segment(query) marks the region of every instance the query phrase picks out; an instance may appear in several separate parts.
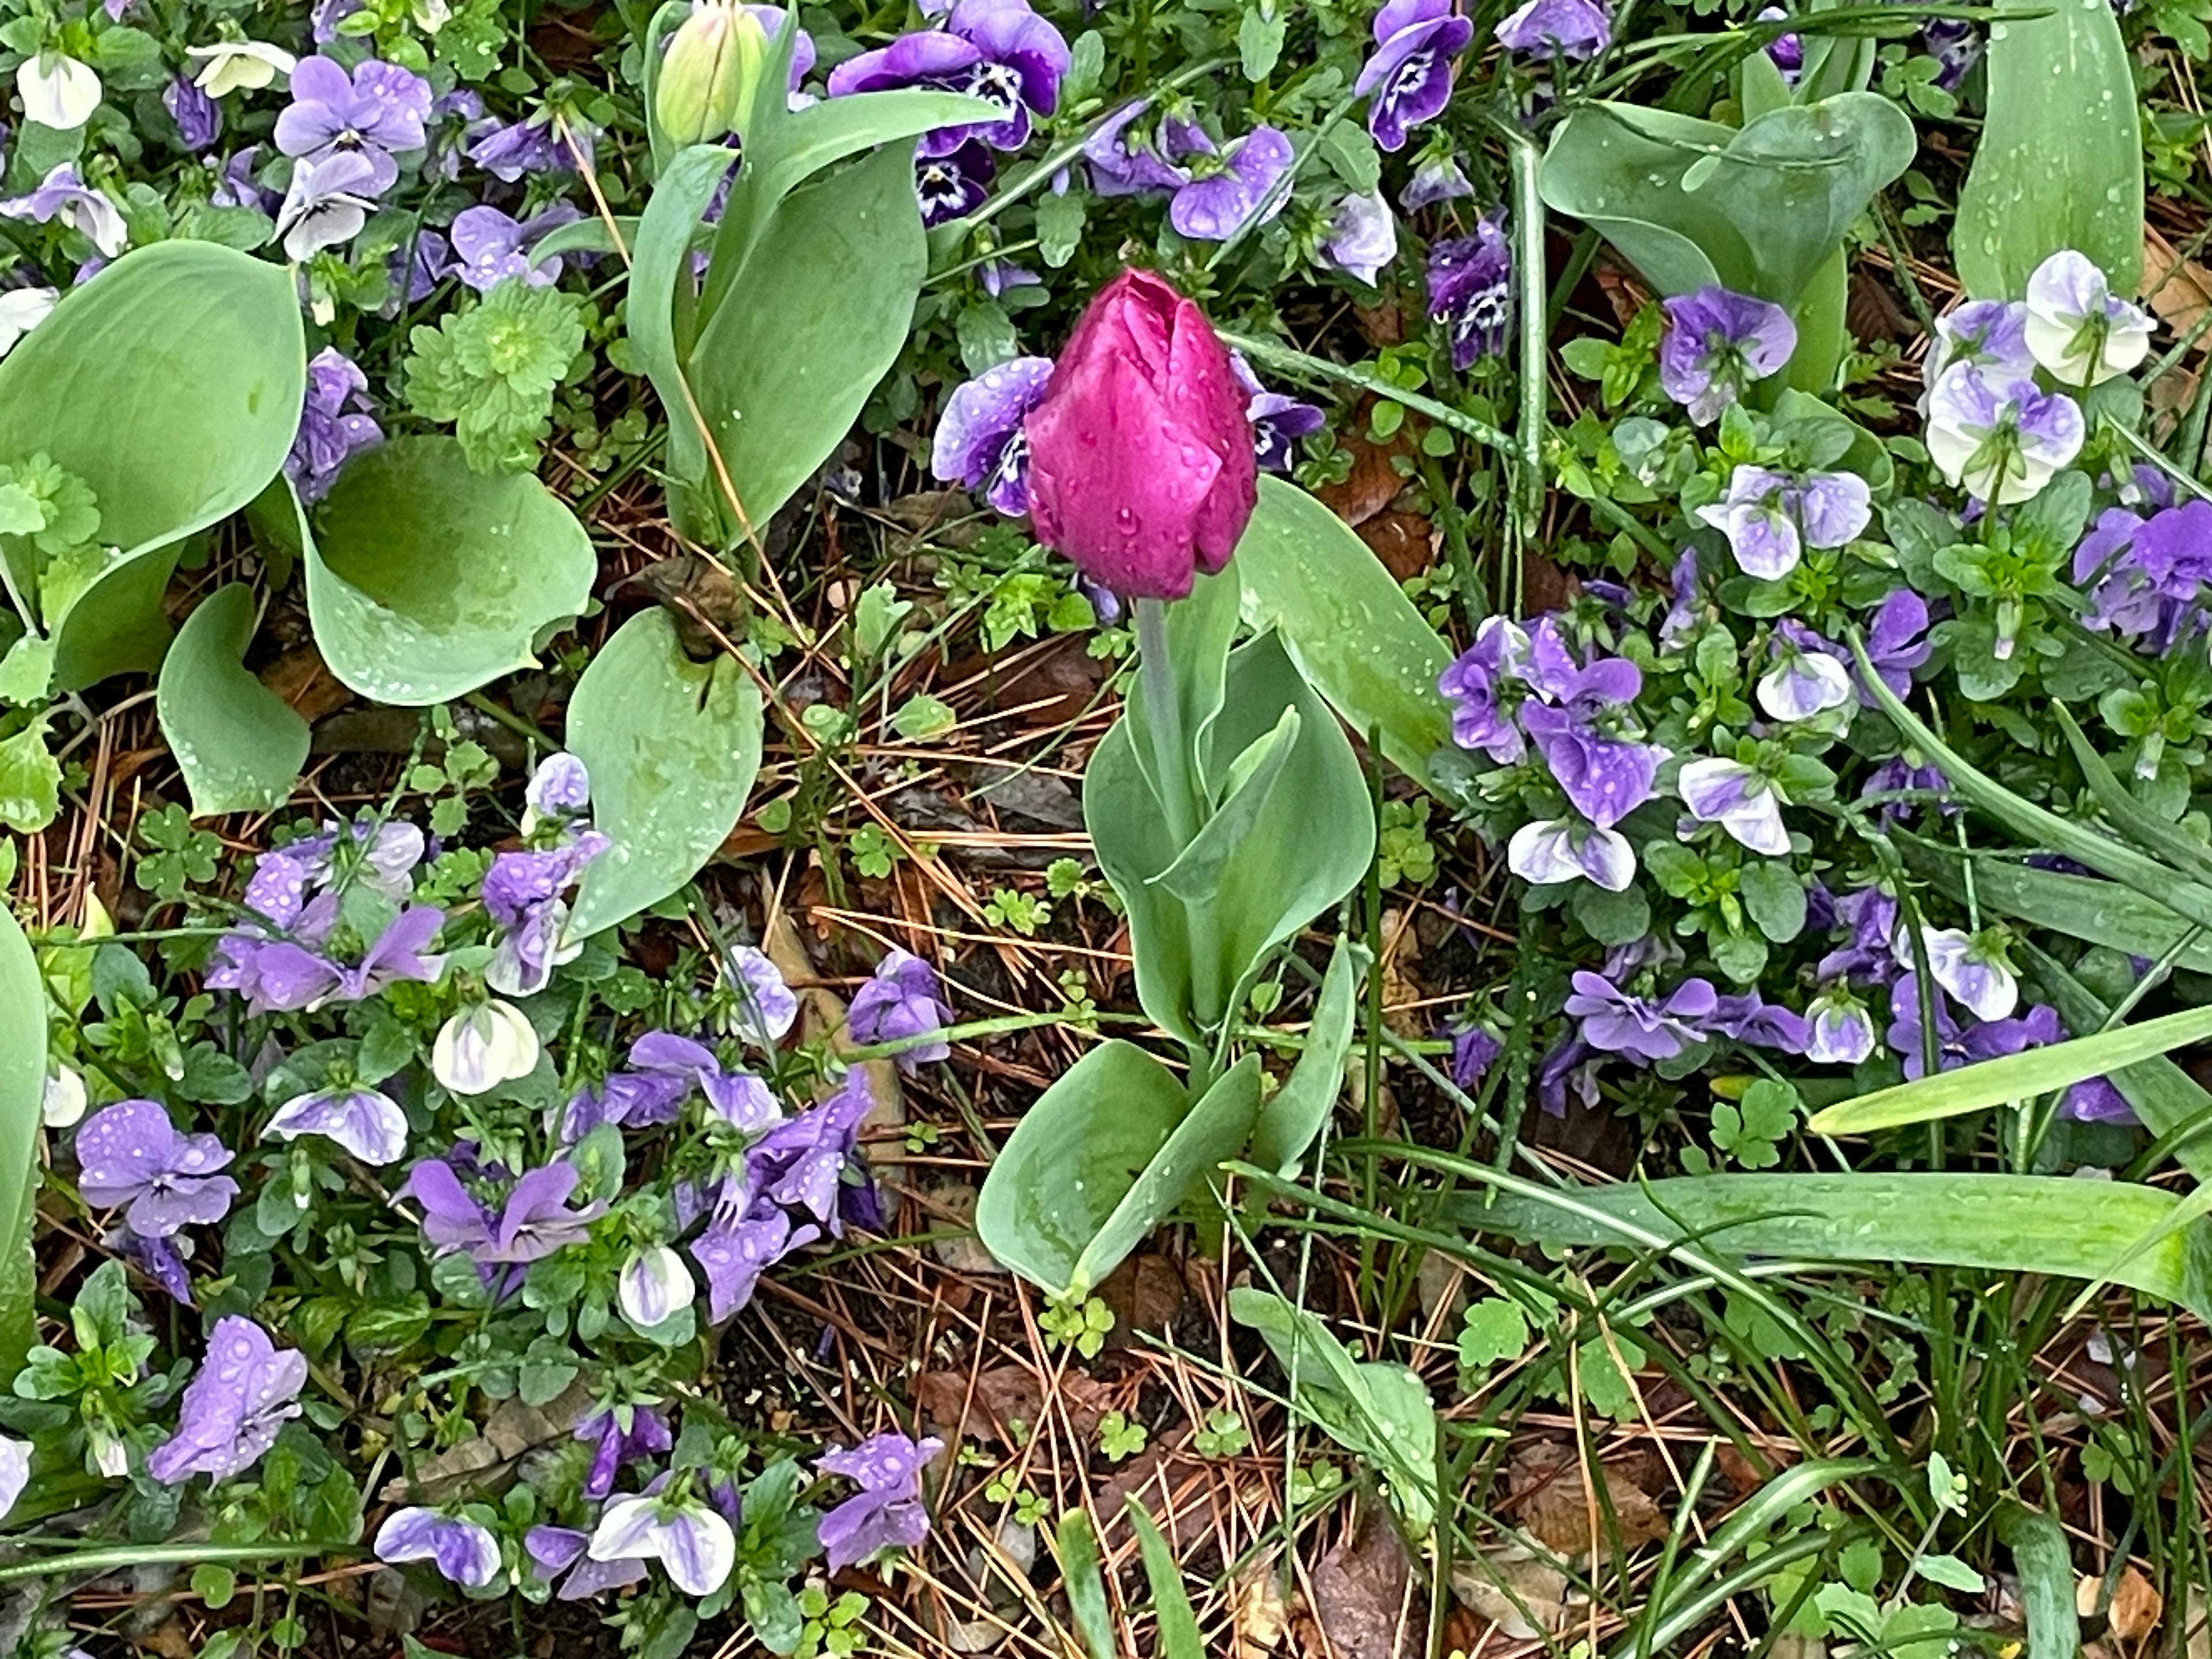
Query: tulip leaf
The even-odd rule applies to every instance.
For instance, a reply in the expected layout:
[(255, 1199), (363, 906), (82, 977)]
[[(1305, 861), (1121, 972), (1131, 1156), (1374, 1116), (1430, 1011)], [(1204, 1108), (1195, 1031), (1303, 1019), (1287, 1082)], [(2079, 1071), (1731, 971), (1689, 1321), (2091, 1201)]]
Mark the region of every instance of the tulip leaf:
[(1272, 625), (1307, 680), (1358, 734), (1379, 727), (1385, 755), (1417, 781), (1428, 782), (1430, 757), (1450, 742), (1449, 720), (1436, 683), (1450, 661), (1450, 653), (1364, 542), (1340, 518), (1306, 492), (1278, 479), (1261, 477), (1258, 508), (1240, 543), (1231, 568), (1242, 584), (1244, 613), (1258, 628)]
[(1158, 1645), (1156, 1659), (1206, 1659), (1202, 1633), (1182, 1581), (1179, 1556), (1164, 1537), (1137, 1492), (1129, 1492), (1125, 1500), (1125, 1515), (1139, 1540), (1141, 1556), (1154, 1609)]
[(1248, 1055), (1193, 1104), (1175, 1075), (1144, 1048), (1114, 1040), (1097, 1048), (1054, 1083), (1028, 1110), (993, 1163), (979, 1197), (975, 1227), (983, 1243), (1001, 1263), (1057, 1296), (1079, 1301), (1091, 1291), (1151, 1231), (1245, 1143), (1259, 1107), (1260, 1071), (1257, 1055)]
[(2106, 1276), (2207, 1317), (2212, 1311), (2212, 1239), (2203, 1221), (2157, 1237), (2148, 1249), (2136, 1248), (2170, 1221), (2180, 1200), (2158, 1188), (2130, 1182), (2087, 1182), (2064, 1177), (1862, 1170), (1841, 1175), (1739, 1175), (1683, 1177), (1572, 1191), (1572, 1207), (1516, 1194), (1466, 1199), (1455, 1212), (1466, 1227), (1552, 1245), (1625, 1246), (1652, 1239), (1695, 1243), (1701, 1254), (1931, 1265), (2094, 1279)]
[(1771, 110), (1738, 129), (1668, 111), (1601, 101), (1580, 106), (1556, 130), (1544, 161), (1540, 190), (1546, 204), (1595, 226), (1663, 295), (1678, 295), (1714, 282), (1795, 310), (1877, 191), (1905, 173), (1917, 147), (1911, 120), (1886, 96), (1846, 90), (1816, 102)]
[(1952, 252), (1966, 293), (1977, 299), (2019, 299), (2033, 269), (2052, 253), (2068, 248), (2080, 251), (2105, 272), (2114, 293), (2133, 294), (2142, 269), (2143, 187), (2140, 104), (2118, 15), (2106, 0), (2058, 0), (2040, 15), (2002, 18), (1990, 24), (1986, 55), (1987, 112), (1953, 222)]
[(283, 700), (244, 668), (241, 662), (257, 621), (253, 592), (243, 583), (232, 583), (202, 602), (184, 623), (161, 667), (155, 701), (160, 725), (185, 780), (195, 817), (266, 810), (283, 804), (307, 758), (311, 738), (307, 722)]
[[(2172, 1060), (2157, 1056), (2110, 1072), (2107, 1078), (2151, 1133), (2164, 1141), (2179, 1136), (2172, 1147), (2172, 1158), (2201, 1182), (2212, 1182), (2212, 1139), (2203, 1132), (2212, 1127), (2212, 1095)], [(2045, 1000), (2053, 1006), (2069, 1030), (2085, 1032), (2101, 1030), (2112, 1011), (2070, 975), (2063, 965), (2030, 942), (2022, 946), (2033, 981)]]
[(741, 815), (760, 763), (763, 726), (760, 693), (732, 658), (697, 664), (686, 656), (667, 611), (656, 608), (631, 617), (598, 653), (577, 684), (568, 711), (567, 743), (590, 775), (593, 823), (614, 844), (585, 870), (568, 927), (572, 938), (584, 938), (623, 921), (680, 890), (716, 852)]
[(598, 562), (589, 538), (569, 510), (529, 474), (474, 472), (450, 437), (417, 436), (392, 440), (352, 459), (323, 504), (307, 553), (308, 599), (316, 641), (334, 677), (362, 696), (411, 708), (445, 702), (534, 661), (533, 643), (544, 630), (574, 617), (587, 603)]
[[(2212, 974), (2212, 932), (2183, 919), (2172, 908), (2118, 883), (1991, 858), (1977, 858), (1973, 866), (1973, 893), (1981, 907), (2039, 927), (2052, 929), (2084, 941), (2157, 961), (2179, 948), (2177, 966)], [(1956, 851), (1900, 836), (1899, 842), (1911, 867), (1963, 903), (1967, 891)], [(2203, 893), (2202, 904), (2212, 908), (2212, 890)]]
[(1357, 992), (1367, 966), (1369, 953), (1341, 935), (1334, 949), (1307, 1030), (1306, 1045), (1289, 1078), (1262, 1106), (1247, 1154), (1251, 1163), (1287, 1178), (1321, 1133), (1344, 1089), (1345, 1069), (1354, 1028)]
[(12, 1382), (38, 1338), (34, 1304), (36, 1278), (33, 1250), (42, 1105), (48, 1050), (48, 998), (33, 949), (10, 912), (0, 903), (0, 1387)]
[(42, 453), (92, 489), (100, 516), (99, 544), (121, 550), (63, 614), (55, 630), (57, 686), (74, 690), (118, 672), (152, 670), (170, 637), (161, 602), (185, 538), (246, 505), (277, 472), (291, 445), (305, 392), (305, 349), (301, 311), (288, 269), (210, 242), (176, 240), (132, 251), (63, 297), (50, 316), (0, 361), (0, 462), (16, 463)]
[[(915, 198), (912, 160), (903, 146), (895, 145), (797, 190), (775, 209), (732, 283), (741, 301), (719, 306), (707, 317), (686, 360), (691, 391), (741, 512), (706, 540), (720, 547), (750, 529), (757, 533), (829, 458), (906, 343), (927, 263), (927, 246)], [(727, 514), (718, 478), (685, 478), (699, 513)]]

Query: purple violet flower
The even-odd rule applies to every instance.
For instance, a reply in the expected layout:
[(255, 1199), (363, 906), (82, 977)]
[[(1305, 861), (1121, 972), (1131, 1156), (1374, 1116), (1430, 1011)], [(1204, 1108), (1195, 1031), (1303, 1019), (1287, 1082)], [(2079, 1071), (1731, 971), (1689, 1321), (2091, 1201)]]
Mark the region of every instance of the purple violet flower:
[(319, 55), (299, 61), (289, 82), (293, 102), (278, 116), (274, 132), (276, 144), (283, 154), (317, 163), (349, 152), (362, 156), (370, 166), (363, 194), (380, 197), (398, 178), (395, 153), (422, 149), (427, 143), (424, 122), (431, 109), (432, 90), (428, 81), (401, 67), (370, 58), (349, 71), (334, 59)]
[[(741, 1069), (724, 1069), (714, 1051), (703, 1043), (668, 1032), (651, 1032), (637, 1039), (630, 1051), (630, 1065), (638, 1073), (666, 1079), (678, 1085), (677, 1102), (696, 1085), (717, 1117), (748, 1133), (767, 1129), (781, 1121), (782, 1112), (773, 1093), (760, 1078)], [(644, 1121), (634, 1115), (619, 1121), (635, 1123)]]
[(991, 152), (980, 143), (972, 142), (943, 155), (918, 157), (916, 163), (916, 187), (924, 227), (933, 228), (973, 214), (988, 198), (989, 186), (995, 178), (997, 163)]
[(1246, 414), (1253, 430), (1255, 457), (1261, 469), (1289, 472), (1295, 464), (1297, 442), (1323, 428), (1327, 416), (1321, 408), (1288, 396), (1267, 391), (1240, 352), (1230, 353), (1231, 370), (1247, 395)]
[(1426, 274), (1429, 317), (1445, 325), (1454, 369), (1465, 373), (1480, 357), (1497, 356), (1504, 350), (1514, 313), (1512, 254), (1501, 210), (1483, 216), (1471, 235), (1437, 241), (1431, 246)]
[(339, 471), (353, 454), (383, 441), (383, 430), (369, 413), (367, 377), (358, 367), (333, 348), (325, 348), (309, 361), (301, 422), (283, 467), (303, 501), (313, 504), (326, 495)]
[(1911, 816), (1917, 803), (1899, 797), (1917, 793), (1932, 793), (1943, 800), (1941, 809), (1945, 816), (1955, 815), (1960, 808), (1946, 798), (1948, 781), (1940, 769), (1933, 766), (1913, 766), (1904, 756), (1893, 756), (1881, 763), (1869, 776), (1859, 793), (1860, 801), (1875, 803), (1875, 816), (1884, 823), (1901, 823)]
[(1655, 795), (1656, 771), (1668, 752), (1656, 745), (1626, 741), (1599, 732), (1587, 714), (1531, 701), (1522, 705), (1520, 720), (1550, 772), (1574, 807), (1601, 830), (1607, 830)]
[(1348, 194), (1340, 199), (1317, 252), (1322, 260), (1370, 286), (1377, 286), (1382, 270), (1395, 258), (1398, 246), (1396, 224), (1385, 198), (1378, 191), (1362, 194)]
[(179, 138), (186, 149), (196, 153), (210, 149), (219, 139), (222, 128), (222, 112), (216, 102), (186, 77), (175, 77), (162, 91), (161, 102), (178, 128)]
[(1462, 1091), (1473, 1091), (1503, 1054), (1503, 1045), (1494, 1034), (1478, 1024), (1450, 1034), (1453, 1042), (1449, 1070), (1453, 1082)]
[(380, 1528), (372, 1548), (380, 1559), (392, 1565), (427, 1559), (450, 1582), (471, 1589), (483, 1589), (497, 1579), (502, 1568), (499, 1541), (489, 1529), (475, 1521), (412, 1506), (394, 1511)]
[(707, 1275), (710, 1322), (720, 1323), (749, 1304), (762, 1273), (785, 1256), (821, 1236), (818, 1229), (810, 1224), (794, 1229), (789, 1215), (771, 1205), (735, 1219), (715, 1218), (690, 1246), (690, 1253)]
[(1767, 856), (1780, 857), (1790, 852), (1790, 842), (1780, 812), (1781, 799), (1772, 783), (1743, 763), (1724, 758), (1700, 758), (1686, 763), (1678, 775), (1678, 791), (1692, 819), (1717, 824), (1742, 846)]
[(1194, 125), (1184, 130), (1182, 147), (1189, 153), (1187, 179), (1176, 191), (1170, 210), (1170, 222), (1179, 235), (1192, 240), (1226, 241), (1265, 206), (1261, 223), (1275, 218), (1287, 201), (1287, 193), (1277, 189), (1295, 160), (1290, 140), (1276, 128), (1263, 125), (1217, 152), (1210, 138)]
[(0, 200), (0, 217), (49, 223), (58, 221), (85, 236), (101, 254), (111, 258), (122, 252), (129, 234), (116, 205), (103, 193), (86, 186), (73, 164), (65, 162), (51, 168), (36, 187), (25, 195)]
[(1866, 1007), (1839, 984), (1826, 991), (1811, 1004), (1807, 1042), (1803, 1049), (1804, 1057), (1813, 1063), (1856, 1066), (1871, 1054), (1877, 1037), (1873, 1021)]
[[(1883, 601), (1868, 629), (1865, 648), (1881, 681), (1894, 695), (1902, 700), (1910, 695), (1913, 672), (1928, 661), (1933, 647), (1925, 636), (1929, 621), (1926, 603), (1909, 587), (1893, 590)], [(1861, 702), (1868, 707), (1874, 706), (1872, 698), (1862, 689)]]
[(1837, 646), (1792, 619), (1778, 621), (1770, 643), (1776, 659), (1775, 665), (1758, 681), (1756, 693), (1760, 706), (1770, 717), (1784, 723), (1802, 720), (1850, 702), (1855, 696), (1851, 676)]
[(921, 1469), (943, 1450), (943, 1443), (933, 1437), (916, 1442), (903, 1434), (884, 1433), (872, 1437), (850, 1450), (833, 1449), (817, 1461), (815, 1467), (823, 1474), (842, 1476), (857, 1482), (861, 1491), (822, 1516), (817, 1538), (827, 1554), (829, 1570), (834, 1574), (868, 1559), (887, 1547), (915, 1548), (928, 1536), (928, 1516), (921, 1501)]
[(574, 1438), (594, 1444), (593, 1458), (581, 1489), (581, 1496), (594, 1502), (610, 1496), (621, 1468), (671, 1451), (673, 1443), (669, 1424), (662, 1413), (645, 1406), (620, 1407), (603, 1407), (580, 1419), (574, 1431)]
[(2108, 1077), (2100, 1076), (2074, 1084), (2066, 1091), (2061, 1103), (2061, 1115), (2075, 1121), (2134, 1126), (2141, 1121), (2127, 1099)]
[(755, 947), (739, 946), (732, 954), (741, 1009), (732, 1026), (738, 1036), (762, 1048), (772, 1048), (789, 1032), (798, 1018), (798, 1000), (773, 961)]
[(1708, 1031), (1746, 1045), (1770, 1048), (1792, 1054), (1803, 1054), (1808, 1044), (1810, 1034), (1806, 1019), (1786, 1007), (1765, 1002), (1756, 991), (1739, 994), (1718, 996), (1707, 1024)]
[(344, 150), (319, 160), (302, 159), (295, 164), (288, 188), (276, 215), (276, 229), (289, 258), (303, 262), (323, 250), (346, 243), (360, 232), (375, 204), (369, 188), (374, 174), (373, 164), (362, 154)]
[(1927, 399), (1942, 374), (1955, 363), (1965, 362), (1988, 371), (1999, 380), (2033, 381), (2037, 366), (2027, 342), (2027, 307), (2016, 301), (1985, 300), (1967, 301), (1936, 320), (1935, 336), (1923, 359), (1922, 412), (1925, 416)]
[(603, 1563), (589, 1559), (586, 1553), (591, 1534), (579, 1529), (541, 1524), (529, 1528), (523, 1545), (537, 1577), (547, 1582), (574, 1567), (555, 1594), (556, 1600), (568, 1601), (586, 1599), (604, 1590), (640, 1583), (648, 1575), (642, 1560), (627, 1559)]
[(611, 839), (595, 830), (585, 829), (550, 848), (499, 853), (486, 872), (481, 891), (486, 912), (501, 930), (494, 957), (485, 970), (485, 982), (505, 996), (528, 996), (544, 988), (556, 966), (572, 958), (582, 942), (563, 939), (568, 911), (562, 895), (580, 878), (586, 866), (611, 847)]
[(495, 207), (480, 205), (465, 209), (457, 216), (451, 228), (451, 245), (455, 257), (450, 272), (477, 293), (486, 293), (506, 278), (519, 277), (533, 289), (556, 283), (563, 269), (563, 256), (556, 253), (535, 261), (529, 251), (554, 229), (582, 217), (577, 210), (565, 204), (556, 204), (526, 222), (519, 222)]
[(834, 1237), (842, 1231), (842, 1197), (846, 1170), (855, 1162), (858, 1128), (875, 1103), (864, 1070), (854, 1066), (836, 1092), (815, 1106), (769, 1130), (747, 1153), (748, 1182), (777, 1204), (807, 1212)]
[(1099, 127), (1085, 143), (1083, 152), (1088, 165), (1094, 193), (1104, 198), (1155, 191), (1172, 191), (1188, 181), (1187, 173), (1170, 162), (1149, 139), (1131, 137), (1129, 129), (1150, 109), (1147, 101), (1140, 100), (1124, 106)]
[(365, 1164), (378, 1167), (398, 1161), (406, 1152), (408, 1121), (399, 1104), (377, 1090), (358, 1085), (349, 1087), (333, 1087), (298, 1096), (278, 1109), (262, 1133), (288, 1141), (305, 1133), (330, 1139)]
[(250, 1012), (311, 1010), (334, 1002), (357, 1002), (373, 996), (392, 984), (404, 981), (434, 982), (442, 973), (442, 959), (423, 956), (443, 923), (443, 911), (431, 906), (413, 906), (398, 912), (355, 964), (339, 964), (321, 953), (337, 920), (337, 896), (327, 893), (307, 908), (290, 939), (257, 939), (235, 933), (222, 941), (217, 962), (205, 979), (210, 988), (234, 989), (246, 997)]
[[(1794, 32), (1776, 36), (1765, 44), (1764, 52), (1780, 72), (1787, 84), (1794, 86), (1802, 69), (1804, 55), (1802, 39)], [(1789, 15), (1782, 7), (1771, 5), (1762, 9), (1756, 15), (1756, 21), (1784, 21)]]
[(416, 1164), (397, 1195), (413, 1198), (423, 1208), (422, 1232), (439, 1253), (465, 1250), (479, 1267), (528, 1264), (587, 1238), (590, 1224), (605, 1212), (606, 1204), (598, 1201), (573, 1211), (567, 1205), (580, 1178), (575, 1167), (559, 1162), (525, 1173), (510, 1187), (497, 1218), (465, 1189), (451, 1162), (433, 1158)]
[(1719, 1000), (1711, 983), (1696, 976), (1684, 981), (1661, 1002), (1628, 995), (1599, 974), (1581, 969), (1572, 975), (1573, 994), (1566, 1000), (1565, 1012), (1580, 1022), (1582, 1037), (1595, 1050), (1627, 1055), (1649, 1063), (1674, 1057), (1705, 1036), (1705, 1023), (1712, 1018)]
[(1662, 387), (1672, 399), (1686, 406), (1695, 424), (1709, 425), (1754, 381), (1780, 372), (1794, 352), (1797, 333), (1786, 311), (1768, 301), (1711, 285), (1662, 301), (1665, 321), (1658, 355)]
[(1501, 765), (1516, 764), (1527, 755), (1526, 741), (1510, 712), (1502, 707), (1498, 690), (1503, 681), (1521, 679), (1531, 644), (1527, 632), (1505, 617), (1492, 615), (1479, 625), (1473, 645), (1457, 658), (1438, 679), (1438, 689), (1452, 711), (1454, 741), (1462, 748), (1482, 752)]
[(276, 1350), (267, 1333), (253, 1321), (235, 1316), (221, 1318), (213, 1328), (202, 1366), (184, 1392), (177, 1432), (147, 1455), (147, 1474), (155, 1481), (173, 1486), (198, 1473), (221, 1482), (246, 1471), (271, 1447), (285, 1421), (301, 1413), (297, 1400), (309, 1373), (305, 1356), (295, 1349)]
[[(854, 994), (848, 1008), (848, 1032), (856, 1043), (872, 1045), (939, 1032), (951, 1019), (953, 1012), (942, 997), (939, 975), (928, 962), (903, 950), (894, 948), (887, 953), (870, 979)], [(912, 1073), (920, 1063), (949, 1059), (951, 1046), (941, 1038), (907, 1049), (896, 1057), (901, 1069)]]
[(1426, 155), (1418, 162), (1412, 176), (1400, 197), (1400, 206), (1410, 214), (1447, 200), (1474, 197), (1474, 186), (1448, 150)]
[(712, 1595), (727, 1581), (736, 1562), (736, 1541), (731, 1524), (717, 1510), (701, 1502), (672, 1502), (655, 1494), (617, 1498), (606, 1506), (586, 1547), (591, 1559), (605, 1562), (658, 1559), (676, 1588), (694, 1597)]
[(240, 1189), (234, 1179), (221, 1172), (235, 1155), (213, 1133), (179, 1134), (162, 1106), (147, 1099), (130, 1099), (110, 1104), (83, 1120), (73, 1138), (79, 1169), (78, 1191), (88, 1205), (102, 1209), (127, 1205), (125, 1218), (132, 1231), (146, 1239), (163, 1239), (191, 1224), (211, 1224), (222, 1218)]
[(1741, 463), (1732, 472), (1728, 494), (1721, 502), (1698, 508), (1697, 517), (1722, 532), (1740, 568), (1760, 580), (1778, 580), (1796, 568), (1804, 547), (1826, 550), (1844, 546), (1865, 530), (1872, 517), (1870, 489), (1865, 479), (1849, 472), (1814, 472), (1799, 476)]
[(1472, 40), (1474, 23), (1455, 12), (1452, 0), (1386, 0), (1371, 23), (1376, 48), (1363, 66), (1352, 89), (1354, 95), (1370, 99), (1367, 127), (1381, 148), (1394, 152), (1403, 148), (1409, 130), (1442, 114), (1452, 91), (1453, 60)]
[(1009, 518), (1024, 517), (1029, 509), (1028, 470), (1029, 447), (1024, 424), (1029, 412), (1042, 399), (1054, 368), (1050, 358), (1027, 356), (1000, 363), (952, 391), (945, 405), (933, 441), (931, 471), (937, 479), (979, 492), (994, 510)]
[(1549, 57), (1555, 53), (1571, 60), (1587, 59), (1611, 44), (1611, 17), (1599, 0), (1525, 0), (1523, 4), (1498, 24), (1495, 37), (1510, 51), (1534, 57)]
[(924, 137), (919, 149), (925, 157), (948, 155), (972, 138), (1000, 151), (1019, 150), (1030, 137), (1032, 116), (1049, 116), (1056, 107), (1059, 86), (1072, 62), (1066, 42), (1054, 26), (1032, 11), (1024, 0), (956, 0), (939, 30), (904, 35), (885, 47), (862, 53), (833, 68), (827, 81), (830, 96), (921, 86), (974, 95), (1000, 106), (999, 120), (939, 129)]
[[(524, 120), (510, 124), (491, 123), (487, 129), (472, 133), (465, 151), (468, 159), (501, 181), (514, 185), (530, 174), (574, 171), (575, 159), (556, 130), (549, 109)], [(592, 157), (597, 135), (594, 129), (571, 118), (568, 129), (587, 161)]]

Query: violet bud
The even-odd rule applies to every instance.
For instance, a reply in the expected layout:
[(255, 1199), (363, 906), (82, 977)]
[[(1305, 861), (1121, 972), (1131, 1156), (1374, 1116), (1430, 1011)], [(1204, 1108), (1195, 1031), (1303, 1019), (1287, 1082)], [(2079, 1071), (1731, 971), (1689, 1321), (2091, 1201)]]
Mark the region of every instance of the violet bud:
[(1196, 574), (1224, 568), (1256, 505), (1256, 467), (1250, 422), (1225, 349), (1195, 305), (1156, 274), (1132, 270), (1097, 295), (1061, 355), (1043, 400), (1029, 416), (1030, 511), (1037, 538), (1070, 557), (1087, 577), (1126, 597), (1172, 599), (1188, 595)]

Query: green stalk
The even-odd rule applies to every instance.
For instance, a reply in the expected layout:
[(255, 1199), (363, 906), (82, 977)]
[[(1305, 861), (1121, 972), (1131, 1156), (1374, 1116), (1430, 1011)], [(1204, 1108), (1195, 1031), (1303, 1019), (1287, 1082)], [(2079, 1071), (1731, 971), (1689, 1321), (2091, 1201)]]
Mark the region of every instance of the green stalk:
[(13, 915), (0, 903), (0, 1385), (13, 1380), (37, 1339), (33, 1236), (39, 1178), (37, 1152), (47, 1052), (47, 999), (36, 958)]
[[(1150, 749), (1155, 784), (1172, 841), (1178, 852), (1189, 846), (1203, 825), (1206, 810), (1194, 767), (1194, 734), (1186, 731), (1168, 641), (1166, 605), (1161, 599), (1139, 598), (1133, 606), (1138, 645), (1142, 734)], [(1225, 1006), (1214, 919), (1207, 906), (1186, 904), (1182, 907), (1190, 951), (1194, 994), (1200, 1028), (1209, 1029), (1224, 1023), (1232, 1011)], [(1204, 1042), (1188, 1045), (1190, 1097), (1194, 1102), (1212, 1083), (1214, 1066)]]

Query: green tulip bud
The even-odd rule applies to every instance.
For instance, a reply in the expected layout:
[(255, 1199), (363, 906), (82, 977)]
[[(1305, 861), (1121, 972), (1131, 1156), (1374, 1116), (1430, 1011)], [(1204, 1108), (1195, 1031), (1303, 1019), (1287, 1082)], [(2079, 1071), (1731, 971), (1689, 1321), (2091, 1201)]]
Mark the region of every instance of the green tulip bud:
[(655, 112), (663, 132), (678, 146), (713, 141), (740, 129), (753, 97), (769, 45), (765, 32), (746, 8), (730, 0), (696, 0), (690, 14), (675, 31), (664, 59), (656, 89)]

